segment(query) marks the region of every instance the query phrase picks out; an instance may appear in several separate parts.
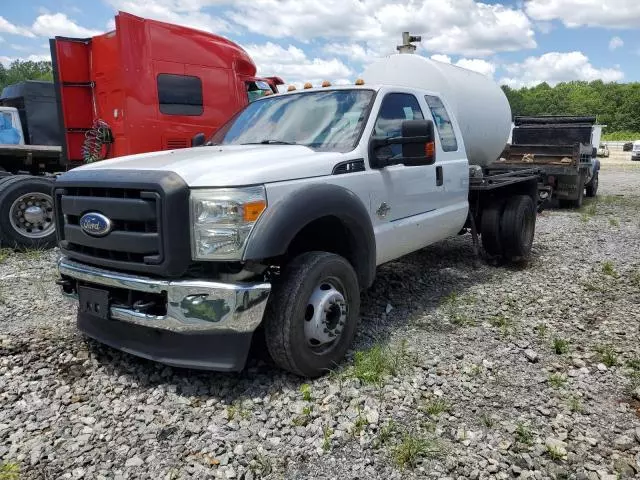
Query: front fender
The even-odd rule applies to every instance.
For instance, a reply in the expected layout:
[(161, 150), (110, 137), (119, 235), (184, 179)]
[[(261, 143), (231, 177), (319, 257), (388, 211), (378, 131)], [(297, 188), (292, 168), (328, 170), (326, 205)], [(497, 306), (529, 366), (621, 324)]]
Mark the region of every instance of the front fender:
[(376, 246), (374, 233), (368, 210), (359, 198), (347, 188), (329, 184), (315, 184), (308, 186), (303, 186), (267, 208), (256, 224), (251, 234), (243, 259), (257, 261), (284, 255), (295, 236), (306, 226), (315, 220), (329, 216), (338, 218), (346, 228), (353, 244), (352, 253), (352, 261), (362, 288), (367, 288), (372, 284), (376, 266)]

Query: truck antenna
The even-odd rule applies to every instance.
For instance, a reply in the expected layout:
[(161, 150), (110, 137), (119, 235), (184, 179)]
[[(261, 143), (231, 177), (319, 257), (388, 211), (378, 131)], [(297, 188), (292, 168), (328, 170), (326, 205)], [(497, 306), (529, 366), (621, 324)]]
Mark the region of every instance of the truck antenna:
[(396, 47), (399, 53), (415, 53), (417, 47), (411, 43), (416, 42), (421, 42), (421, 36), (414, 36), (407, 32), (402, 32), (402, 41), (403, 41), (402, 45), (399, 45)]

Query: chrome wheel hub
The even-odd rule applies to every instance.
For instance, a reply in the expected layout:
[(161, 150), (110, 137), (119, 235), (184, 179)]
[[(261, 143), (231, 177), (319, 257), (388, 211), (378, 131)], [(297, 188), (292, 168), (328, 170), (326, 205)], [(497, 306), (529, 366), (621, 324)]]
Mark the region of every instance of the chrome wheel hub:
[(309, 346), (316, 348), (317, 347), (325, 346), (334, 342), (340, 337), (347, 318), (347, 304), (343, 294), (339, 291), (329, 282), (322, 282), (313, 292), (308, 302), (305, 312), (305, 318), (304, 331), (306, 340)]
[(21, 196), (14, 201), (10, 208), (10, 222), (12, 227), (23, 236), (34, 239), (42, 238), (51, 234), (55, 229), (55, 225), (53, 219), (53, 202), (52, 197), (46, 194), (37, 192), (33, 192)]

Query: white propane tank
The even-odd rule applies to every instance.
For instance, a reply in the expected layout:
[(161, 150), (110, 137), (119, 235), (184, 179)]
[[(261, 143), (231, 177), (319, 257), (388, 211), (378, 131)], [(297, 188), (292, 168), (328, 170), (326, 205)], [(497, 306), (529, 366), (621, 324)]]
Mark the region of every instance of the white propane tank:
[(489, 77), (454, 65), (429, 59), (416, 54), (402, 53), (386, 57), (370, 65), (364, 72), (362, 76), (367, 84), (391, 85), (425, 89), (441, 95), (448, 104), (458, 122), (462, 133), (467, 156), (470, 164), (484, 166), (496, 160), (504, 149), (511, 132), (511, 110), (508, 101), (501, 88)]

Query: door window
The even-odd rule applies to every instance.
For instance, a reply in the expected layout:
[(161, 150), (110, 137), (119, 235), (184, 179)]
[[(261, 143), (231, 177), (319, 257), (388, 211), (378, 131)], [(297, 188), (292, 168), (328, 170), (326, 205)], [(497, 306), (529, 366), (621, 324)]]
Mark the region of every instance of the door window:
[[(416, 97), (410, 94), (400, 93), (391, 93), (384, 98), (374, 127), (374, 137), (379, 138), (387, 138), (400, 137), (402, 133), (402, 122), (406, 120), (419, 120), (424, 119), (424, 117)], [(388, 145), (377, 150), (377, 155), (386, 160), (402, 157), (402, 145)]]
[(249, 81), (245, 82), (247, 93), (248, 101), (250, 103), (266, 95), (273, 93), (268, 83), (264, 81)]
[(435, 121), (435, 125), (441, 142), (442, 149), (446, 152), (453, 151), (457, 151), (458, 147), (452, 123), (448, 114), (440, 98), (434, 96), (426, 95), (425, 100), (430, 108)]

